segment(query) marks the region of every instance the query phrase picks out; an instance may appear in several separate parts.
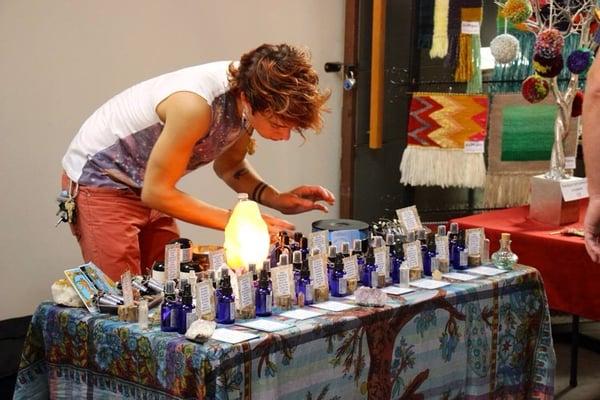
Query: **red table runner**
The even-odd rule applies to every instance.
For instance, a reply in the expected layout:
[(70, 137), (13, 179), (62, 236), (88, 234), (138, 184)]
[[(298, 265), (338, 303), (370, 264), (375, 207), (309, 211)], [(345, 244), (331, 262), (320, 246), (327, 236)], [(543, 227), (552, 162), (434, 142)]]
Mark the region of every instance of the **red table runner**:
[(543, 278), (550, 308), (595, 320), (600, 320), (600, 264), (593, 263), (586, 252), (583, 238), (550, 234), (568, 227), (582, 228), (587, 202), (586, 200), (581, 203), (579, 222), (566, 226), (558, 227), (545, 225), (528, 219), (529, 206), (489, 212), (452, 220), (458, 223), (461, 229), (480, 227), (485, 228), (485, 233), (491, 242), (490, 254), (498, 249), (500, 234), (504, 232), (511, 233), (512, 249), (519, 257), (519, 263), (532, 266), (539, 270)]

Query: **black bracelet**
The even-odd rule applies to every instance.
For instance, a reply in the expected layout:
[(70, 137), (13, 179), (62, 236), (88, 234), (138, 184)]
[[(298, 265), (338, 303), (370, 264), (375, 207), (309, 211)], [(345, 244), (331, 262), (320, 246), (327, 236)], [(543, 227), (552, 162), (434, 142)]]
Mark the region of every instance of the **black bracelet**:
[(269, 186), (268, 184), (264, 184), (258, 192), (256, 196), (256, 202), (260, 204), (262, 204), (262, 197), (263, 193)]
[(259, 182), (255, 188), (254, 189), (250, 197), (250, 199), (254, 201), (259, 202), (259, 197), (262, 192), (267, 185), (267, 184), (263, 182)]

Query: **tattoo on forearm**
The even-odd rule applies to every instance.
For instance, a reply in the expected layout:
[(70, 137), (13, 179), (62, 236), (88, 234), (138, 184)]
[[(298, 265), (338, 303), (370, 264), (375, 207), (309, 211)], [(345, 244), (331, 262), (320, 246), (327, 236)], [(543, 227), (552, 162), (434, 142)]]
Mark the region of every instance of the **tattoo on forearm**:
[(238, 180), (244, 175), (248, 174), (249, 172), (249, 170), (248, 169), (244, 167), (234, 173), (233, 177), (237, 180)]
[(263, 182), (259, 182), (255, 188), (254, 189), (250, 197), (250, 199), (259, 203), (260, 203), (260, 197), (265, 188), (269, 185)]

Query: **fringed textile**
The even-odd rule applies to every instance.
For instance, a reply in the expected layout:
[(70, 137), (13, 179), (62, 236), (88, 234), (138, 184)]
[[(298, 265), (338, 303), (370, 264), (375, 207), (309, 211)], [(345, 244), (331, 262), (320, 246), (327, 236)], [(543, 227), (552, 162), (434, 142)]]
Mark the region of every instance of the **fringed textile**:
[(488, 98), (484, 95), (450, 94), (439, 93), (414, 93), (411, 101), (408, 130), (408, 144), (403, 154), (400, 166), (401, 176), (401, 183), (416, 186), (436, 186), (447, 187), (452, 186), (473, 188), (485, 186), (485, 166), (483, 154), (465, 153), (464, 149), (466, 141), (484, 141), (486, 135), (488, 103)]
[[(474, 72), (474, 60), (475, 56), (472, 39), (473, 33), (467, 33), (463, 30), (460, 34), (459, 39), (458, 55), (455, 73), (455, 81), (460, 82), (467, 82), (472, 79)], [(480, 25), (482, 20), (482, 8), (480, 7), (461, 8), (461, 23), (474, 22)]]
[(444, 58), (448, 52), (448, 28), (449, 0), (435, 0), (433, 35), (432, 40), (432, 45), (429, 53), (431, 58)]

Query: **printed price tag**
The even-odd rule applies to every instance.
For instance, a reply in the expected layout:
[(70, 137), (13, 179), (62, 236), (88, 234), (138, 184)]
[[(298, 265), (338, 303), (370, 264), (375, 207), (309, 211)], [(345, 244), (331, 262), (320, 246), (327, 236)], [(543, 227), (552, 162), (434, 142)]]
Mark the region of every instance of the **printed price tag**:
[(224, 251), (225, 250), (222, 249), (218, 250), (209, 252), (209, 268), (215, 270), (219, 270), (224, 262), (225, 264), (225, 258)]
[(329, 236), (329, 232), (326, 230), (322, 231), (312, 232), (308, 234), (308, 245), (310, 249), (318, 248), (321, 254), (327, 254), (328, 240)]
[(131, 306), (134, 304), (132, 286), (132, 280), (131, 273), (128, 269), (124, 274), (121, 275), (121, 283), (124, 302), (124, 306)]
[(560, 182), (562, 194), (564, 201), (572, 201), (588, 197), (589, 196), (588, 192), (587, 179), (583, 178), (574, 177), (567, 180), (563, 180)]
[(485, 142), (483, 141), (465, 141), (464, 144), (464, 151), (465, 153), (478, 154), (483, 154), (485, 149)]
[(352, 256), (343, 258), (344, 270), (346, 274), (346, 279), (358, 279), (358, 275), (357, 256), (355, 255)]
[(213, 290), (212, 283), (209, 281), (204, 281), (197, 284), (196, 289), (196, 301), (197, 311), (200, 316), (213, 313), (213, 302), (211, 301)]
[(572, 156), (568, 156), (570, 157), (565, 157), (565, 168), (568, 169), (575, 169), (576, 167), (576, 157)]
[(420, 241), (416, 241), (411, 243), (404, 243), (404, 249), (405, 259), (408, 269), (417, 268), (422, 268), (422, 256), (420, 246)]
[(177, 243), (173, 244), (169, 244), (165, 246), (165, 258), (167, 277), (168, 280), (176, 280), (179, 276), (180, 254), (180, 244)]
[(439, 236), (437, 234), (435, 238), (436, 252), (438, 260), (443, 260), (448, 261), (449, 259), (449, 246), (448, 237), (444, 235), (445, 236)]
[(309, 258), (309, 268), (313, 286), (316, 288), (328, 287), (327, 277), (326, 279), (325, 265), (322, 257), (318, 256), (314, 256)]
[(474, 21), (462, 21), (461, 28), (461, 33), (471, 35), (479, 35), (481, 29), (480, 22)]
[(473, 229), (467, 229), (465, 233), (466, 235), (466, 245), (468, 248), (468, 255), (479, 255), (482, 253), (483, 245), (483, 241), (485, 236), (482, 228), (475, 228)]
[(238, 278), (238, 286), (240, 302), (240, 308), (243, 309), (253, 305), (253, 279), (252, 274), (246, 273)]

